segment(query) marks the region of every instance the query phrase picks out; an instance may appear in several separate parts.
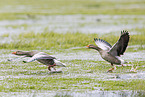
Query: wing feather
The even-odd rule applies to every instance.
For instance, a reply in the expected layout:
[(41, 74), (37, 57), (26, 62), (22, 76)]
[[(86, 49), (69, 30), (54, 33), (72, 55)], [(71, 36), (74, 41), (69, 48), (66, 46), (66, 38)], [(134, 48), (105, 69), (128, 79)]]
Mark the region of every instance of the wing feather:
[(41, 59), (41, 60), (46, 59), (56, 59), (56, 58), (52, 56), (45, 53), (40, 52), (40, 53), (35, 54), (33, 57), (26, 61), (24, 62), (33, 62), (33, 61)]
[(125, 51), (128, 45), (129, 39), (129, 35), (128, 31), (123, 31), (125, 30), (121, 31), (121, 35), (119, 39), (112, 47), (109, 52), (111, 54), (114, 56), (118, 56), (123, 55), (123, 54)]
[(94, 40), (97, 46), (102, 49), (107, 51), (111, 49), (112, 46), (107, 42), (105, 40), (94, 38)]

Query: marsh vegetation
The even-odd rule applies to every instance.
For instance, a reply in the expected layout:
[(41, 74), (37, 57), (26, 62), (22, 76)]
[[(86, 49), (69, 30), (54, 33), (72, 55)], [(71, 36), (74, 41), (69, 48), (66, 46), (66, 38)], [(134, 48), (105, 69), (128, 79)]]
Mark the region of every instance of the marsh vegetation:
[[(30, 0), (27, 2), (24, 0), (5, 0), (0, 3), (0, 74), (0, 96), (11, 96), (9, 95), (17, 96), (21, 95), (28, 96), (46, 96), (63, 97), (88, 96), (93, 97), (97, 95), (108, 97), (108, 95), (115, 96), (126, 96), (135, 97), (140, 96), (140, 97), (145, 95), (145, 44), (145, 8), (144, 6), (145, 2), (142, 0), (134, 0), (130, 1), (122, 0), (117, 1), (115, 0), (68, 0), (36, 0), (38, 1)], [(130, 72), (131, 66), (119, 67), (112, 73), (105, 73), (112, 66), (106, 62), (100, 57), (99, 53), (93, 50), (87, 49), (85, 46), (89, 44), (95, 44), (93, 40), (95, 38), (100, 38), (107, 41), (112, 45), (119, 39), (121, 29), (122, 30), (128, 30), (130, 33), (130, 38), (129, 45), (124, 56), (121, 57), (125, 60), (129, 62), (129, 65), (134, 65), (134, 67), (138, 66), (137, 72)], [(24, 63), (21, 61), (29, 59), (27, 58), (21, 58), (11, 61), (6, 60), (18, 57), (11, 54), (15, 50), (37, 50), (45, 52), (49, 54), (53, 55), (62, 62), (67, 64), (67, 68), (56, 68), (61, 71), (62, 69), (63, 73), (53, 74), (49, 74), (46, 66), (41, 64), (37, 62), (28, 63)]]

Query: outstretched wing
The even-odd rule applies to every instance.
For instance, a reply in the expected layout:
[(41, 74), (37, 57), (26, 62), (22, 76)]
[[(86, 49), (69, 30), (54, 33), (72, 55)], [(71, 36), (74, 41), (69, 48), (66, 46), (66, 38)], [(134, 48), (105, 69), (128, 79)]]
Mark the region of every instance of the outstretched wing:
[(123, 31), (125, 30), (121, 31), (121, 35), (119, 39), (112, 47), (109, 52), (111, 54), (114, 56), (118, 56), (123, 55), (123, 54), (125, 51), (128, 45), (129, 39), (129, 35), (128, 31)]
[(102, 49), (107, 51), (111, 49), (112, 46), (107, 42), (105, 40), (94, 38), (94, 40), (97, 46)]
[(56, 59), (56, 58), (52, 56), (45, 53), (40, 52), (40, 53), (35, 54), (33, 57), (26, 61), (24, 61), (22, 62), (28, 63), (29, 62), (33, 62), (33, 61), (41, 59), (41, 60), (46, 59)]

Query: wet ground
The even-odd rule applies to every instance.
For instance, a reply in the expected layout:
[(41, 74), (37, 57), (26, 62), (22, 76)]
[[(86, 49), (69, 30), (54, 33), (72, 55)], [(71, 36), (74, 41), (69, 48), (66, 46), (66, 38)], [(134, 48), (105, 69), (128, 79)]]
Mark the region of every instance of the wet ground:
[[(75, 66), (79, 69), (81, 69), (82, 64), (83, 64), (83, 61), (88, 63), (87, 61), (89, 60), (89, 65), (93, 66), (94, 65), (102, 65), (96, 62), (99, 61), (106, 64), (111, 67), (109, 63), (103, 60), (100, 55), (97, 51), (91, 50), (83, 51), (79, 50), (76, 52), (72, 51), (72, 49), (65, 49), (67, 50), (71, 53), (65, 52), (57, 52), (49, 50), (42, 50), (42, 52), (48, 52), (48, 53), (52, 52), (57, 59), (63, 61), (63, 62), (66, 61), (67, 67), (62, 69), (64, 69), (64, 72), (70, 72), (66, 69), (68, 68), (68, 70), (71, 66)], [(139, 65), (139, 61), (140, 63), (144, 62), (145, 56), (145, 51), (143, 50), (144, 51), (134, 52), (126, 52), (124, 56), (120, 57), (129, 63), (127, 64), (124, 64), (125, 67), (124, 68), (127, 66), (132, 66), (133, 64), (134, 68), (137, 66), (138, 66), (139, 70), (137, 68), (137, 72), (131, 74), (128, 68), (127, 71), (121, 71), (120, 74), (113, 72), (115, 73), (109, 73), (109, 74), (104, 71), (101, 76), (99, 73), (98, 78), (99, 78), (108, 80), (109, 78), (111, 79), (113, 78), (114, 80), (129, 79), (145, 79), (145, 73), (144, 68), (145, 70), (145, 65)], [(20, 66), (23, 64), (18, 64), (20, 61), (20, 63), (24, 60), (30, 59), (28, 58), (15, 56), (15, 55), (8, 53), (10, 54), (3, 54), (1, 58), (1, 62), (11, 62), (13, 66), (13, 64), (15, 64)], [(72, 62), (68, 63), (69, 61), (73, 61), (74, 60), (78, 61), (76, 60), (82, 61), (82, 62), (80, 65), (79, 63), (77, 64)], [(93, 75), (97, 72), (92, 72), (94, 73), (90, 73), (89, 76), (96, 76), (98, 75)], [(12, 58), (17, 58), (12, 61), (8, 61), (8, 59), (14, 59)], [(45, 66), (38, 63), (41, 67)], [(2, 49), (0, 52), (2, 53), (3, 51)], [(122, 66), (118, 66), (119, 69)], [(69, 74), (67, 75), (63, 75), (65, 76), (69, 76)], [(85, 76), (84, 74), (81, 76)], [(76, 75), (73, 76), (77, 76), (77, 73)], [(80, 75), (79, 73), (78, 76)], [(9, 65), (11, 65), (10, 63)]]
[[(22, 58), (16, 59), (10, 62), (7, 61), (7, 59), (12, 59), (17, 57), (10, 53), (16, 50), (0, 50), (1, 58), (0, 63), (1, 61), (0, 80), (0, 84), (2, 84), (4, 80), (8, 79), (31, 78), (44, 78), (48, 76), (52, 76), (60, 78), (60, 77), (67, 78), (84, 78), (84, 77), (97, 80), (112, 81), (116, 81), (137, 80), (141, 79), (145, 80), (145, 67), (144, 63), (145, 57), (145, 51), (143, 50), (138, 51), (137, 49), (141, 45), (132, 45), (127, 48), (132, 48), (137, 50), (136, 52), (127, 52), (121, 58), (129, 62), (128, 66), (134, 65), (134, 69), (137, 65), (138, 67), (136, 72), (130, 72), (131, 67), (123, 67), (123, 69), (119, 67), (112, 73), (105, 73), (110, 68), (111, 68), (110, 64), (106, 62), (100, 57), (99, 53), (93, 50), (79, 50), (86, 47), (78, 47), (66, 49), (62, 52), (52, 50), (42, 50), (43, 52), (50, 53), (54, 56), (61, 61), (65, 62), (68, 66), (65, 68), (57, 68), (57, 70), (61, 70), (64, 72), (61, 74), (54, 74), (50, 75), (47, 70), (47, 66), (34, 62), (34, 65), (26, 64), (22, 63), (23, 60), (27, 60), (29, 58)], [(77, 32), (86, 33), (97, 33), (101, 36), (103, 34), (112, 33), (118, 35), (116, 32), (121, 33), (119, 32), (123, 29), (131, 30), (137, 28), (144, 28), (145, 21), (145, 16), (143, 15), (113, 15), (73, 15), (41, 16), (27, 16), (23, 16), (26, 20), (4, 20), (0, 21), (0, 35), (8, 33), (10, 36), (8, 37), (1, 37), (0, 42), (5, 43), (13, 41), (11, 35), (17, 35), (20, 33), (26, 33), (30, 32), (39, 33), (47, 31), (51, 31), (59, 33), (73, 32), (73, 33)], [(96, 95), (100, 97), (133, 97), (144, 96), (145, 92), (143, 91), (122, 90), (118, 91), (119, 90), (106, 91), (104, 87), (95, 87), (96, 83), (91, 83), (91, 85), (87, 85), (88, 88), (93, 86), (94, 90), (86, 89), (66, 90), (66, 89), (42, 91), (20, 92), (8, 92), (10, 93), (1, 92), (0, 96), (18, 96), (22, 95), (26, 97), (28, 96), (31, 97), (48, 96), (53, 96), (57, 97), (64, 96), (71, 97), (69, 96), (80, 97), (85, 97), (83, 96), (92, 97), (96, 97)], [(144, 32), (133, 31), (129, 33), (132, 35), (135, 34), (140, 34)], [(89, 83), (87, 79), (85, 83)], [(74, 83), (74, 87), (78, 86)], [(34, 69), (35, 68), (41, 68), (43, 69)], [(142, 64), (139, 67), (138, 64)], [(144, 48), (144, 45), (141, 46)]]
[[(143, 15), (55, 15), (43, 16), (39, 15), (35, 16), (29, 16), (25, 15), (20, 17), (25, 17), (25, 19), (21, 20), (4, 20), (0, 21), (0, 34), (11, 33), (11, 34), (18, 33), (16, 34), (21, 33), (32, 32), (39, 33), (47, 31), (51, 31), (59, 33), (73, 32), (90, 33), (95, 33), (104, 34), (112, 32), (119, 32), (123, 29), (126, 30), (126, 29), (128, 30), (136, 28), (144, 28), (145, 21), (145, 16)], [(131, 32), (131, 34), (138, 34), (141, 32)]]
[[(100, 57), (99, 53), (93, 50), (86, 50), (85, 47), (77, 47), (66, 49), (61, 50), (63, 51), (49, 50), (40, 50), (53, 55), (59, 60), (67, 64), (67, 68), (61, 68), (57, 67), (57, 70), (62, 70), (62, 73), (54, 74), (50, 74), (47, 69), (47, 66), (41, 64), (37, 62), (34, 62), (25, 64), (21, 61), (29, 59), (27, 58), (18, 58), (10, 53), (17, 50), (9, 49), (0, 49), (0, 92), (0, 96), (5, 97), (11, 97), (9, 96), (18, 97), (22, 96), (25, 97), (78, 97), (140, 97), (145, 97), (145, 90), (144, 86), (145, 76), (145, 49), (144, 41), (140, 41), (142, 42), (134, 45), (128, 45), (128, 49), (133, 49), (133, 51), (127, 50), (121, 58), (129, 62), (126, 66), (122, 67), (118, 66), (114, 72), (110, 73), (105, 72), (110, 68), (111, 68), (110, 64), (105, 61)], [(62, 4), (59, 0), (58, 1), (50, 0), (55, 2), (50, 4), (49, 1), (42, 3), (42, 0), (33, 2), (34, 0), (28, 2), (22, 1), (8, 1), (10, 0), (1, 2), (0, 11), (2, 15), (0, 19), (0, 43), (8, 43), (13, 42), (12, 35), (16, 36), (20, 33), (27, 33), (32, 32), (37, 33), (46, 32), (65, 33), (69, 32), (74, 33), (78, 32), (83, 33), (97, 33), (99, 37), (107, 34), (111, 34), (119, 36), (121, 30), (128, 30), (130, 33), (130, 35), (144, 35), (145, 21), (145, 15), (139, 15), (143, 14), (145, 7), (141, 0), (124, 1), (120, 0), (119, 1), (113, 0), (104, 0), (93, 2), (90, 0), (90, 2), (79, 2), (76, 0), (78, 4), (71, 2), (67, 2)], [(131, 66), (133, 64), (134, 68), (138, 67), (136, 72), (130, 72)], [(105, 81), (115, 82), (117, 83), (111, 83), (107, 86)], [(63, 13), (64, 14), (76, 14), (74, 15), (58, 15)], [(100, 12), (104, 14), (111, 14), (109, 15), (100, 15), (99, 16)], [(77, 11), (78, 14), (72, 13)], [(117, 13), (121, 15), (113, 15)], [(73, 11), (71, 13), (66, 11)], [(8, 60), (14, 59), (15, 60), (9, 61)], [(123, 15), (125, 14), (131, 14), (129, 15)], [(130, 87), (126, 87), (128, 84)], [(60, 3), (58, 6), (58, 2)], [(132, 83), (131, 85), (128, 83)]]
[[(26, 64), (22, 63), (23, 60), (27, 60), (29, 58), (19, 58), (9, 62), (9, 61), (6, 60), (9, 59), (17, 58), (15, 55), (9, 54), (14, 51), (6, 50), (1, 50), (1, 60), (1, 65), (0, 76), (0, 80), (3, 81), (7, 79), (12, 79), (17, 78), (15, 79), (24, 78), (43, 78), (47, 77), (52, 76), (60, 78), (60, 75), (61, 75), (62, 78), (83, 78), (81, 77), (91, 78), (96, 80), (100, 80), (109, 81), (109, 80), (114, 81), (123, 81), (137, 79), (141, 79), (145, 80), (145, 65), (142, 65), (138, 66), (138, 68), (136, 72), (130, 72), (130, 66), (129, 68), (125, 67), (124, 66), (122, 70), (120, 67), (117, 67), (117, 70), (112, 73), (106, 73), (107, 69), (98, 70), (90, 69), (84, 69), (87, 68), (82, 66), (87, 66), (92, 67), (99, 66), (103, 65), (100, 63), (107, 64), (106, 66), (111, 67), (109, 63), (105, 62), (100, 56), (99, 53), (93, 50), (84, 51), (78, 50), (76, 53), (71, 47), (70, 49), (66, 49), (67, 52), (59, 52), (48, 50), (41, 50), (44, 52), (53, 53), (55, 57), (64, 62), (67, 64), (67, 68), (57, 68), (57, 70), (62, 70), (63, 72), (62, 74), (56, 74), (58, 75), (53, 74), (49, 74), (45, 65), (40, 64), (34, 61), (35, 67), (41, 68), (39, 67), (43, 67), (46, 69), (38, 70), (33, 70), (34, 66), (29, 65), (31, 64)], [(30, 92), (12, 92), (6, 93), (2, 92), (1, 95), (6, 97), (11, 95), (16, 96), (22, 95), (25, 97), (29, 96), (30, 97), (37, 97), (42, 96), (44, 97), (49, 95), (50, 96), (58, 97), (62, 96), (73, 97), (85, 97), (83, 96), (90, 97), (96, 97), (97, 94), (101, 97), (129, 97), (136, 97), (145, 95), (145, 92), (143, 91), (122, 90), (120, 91), (116, 90), (112, 91), (108, 91), (104, 90), (104, 87), (95, 87), (96, 83), (92, 83), (86, 87), (90, 87), (94, 86), (94, 90), (86, 89), (78, 89), (70, 91), (67, 91), (66, 89), (47, 91), (42, 91), (36, 92), (35, 90)], [(138, 52), (126, 52), (124, 56), (122, 58), (129, 62), (129, 65), (134, 65), (131, 63), (136, 63), (135, 68), (139, 62), (142, 63), (139, 61), (144, 61), (145, 57), (145, 51), (140, 51)], [(85, 82), (82, 81), (81, 83), (90, 83), (90, 82), (86, 80)], [(25, 67), (29, 67), (31, 69), (25, 69)], [(77, 63), (78, 59), (82, 61)], [(75, 62), (70, 62), (72, 61), (77, 61)], [(73, 70), (75, 67), (75, 71)], [(74, 84), (74, 86), (76, 85), (78, 84)], [(2, 54), (2, 53), (6, 53), (4, 54)]]
[(96, 97), (96, 95), (100, 97), (143, 97), (145, 96), (145, 92), (143, 91), (96, 91), (88, 92), (90, 91), (83, 93), (81, 93), (77, 92), (79, 93), (73, 92), (56, 92), (58, 93), (50, 91), (49, 93), (49, 91), (40, 93), (38, 93), (34, 91), (34, 93), (21, 93), (17, 92), (5, 93), (1, 93), (3, 96), (8, 97), (10, 96), (8, 95), (14, 96), (18, 96), (16, 97), (24, 95), (22, 96), (24, 97), (41, 97), (39, 96), (44, 97), (49, 97), (47, 96), (52, 97)]

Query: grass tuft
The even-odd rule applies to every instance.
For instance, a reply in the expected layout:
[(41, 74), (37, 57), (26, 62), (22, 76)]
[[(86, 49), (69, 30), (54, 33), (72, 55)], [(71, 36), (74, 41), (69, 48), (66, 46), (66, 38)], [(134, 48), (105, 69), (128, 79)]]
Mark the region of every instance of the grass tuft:
[[(66, 49), (74, 47), (84, 47), (88, 45), (89, 44), (94, 44), (95, 46), (94, 38), (99, 38), (98, 35), (99, 34), (93, 34), (77, 33), (73, 33), (67, 32), (69, 33), (63, 33), (47, 32), (37, 33), (32, 32), (28, 33), (21, 33), (20, 35), (16, 36), (12, 36), (14, 41), (10, 43), (4, 43), (0, 44), (0, 48), (3, 49)], [(130, 38), (129, 45), (141, 45), (141, 46), (142, 48), (139, 49), (144, 49), (142, 46), (143, 45), (145, 45), (145, 36), (143, 35), (131, 35)], [(115, 43), (116, 43), (120, 36), (116, 36), (112, 34), (111, 35), (107, 34), (103, 36), (100, 38), (108, 42), (112, 45)]]

